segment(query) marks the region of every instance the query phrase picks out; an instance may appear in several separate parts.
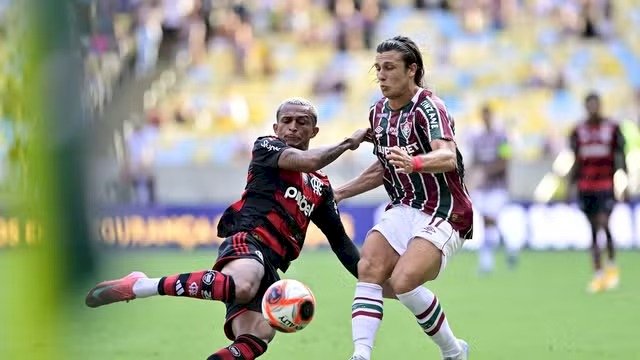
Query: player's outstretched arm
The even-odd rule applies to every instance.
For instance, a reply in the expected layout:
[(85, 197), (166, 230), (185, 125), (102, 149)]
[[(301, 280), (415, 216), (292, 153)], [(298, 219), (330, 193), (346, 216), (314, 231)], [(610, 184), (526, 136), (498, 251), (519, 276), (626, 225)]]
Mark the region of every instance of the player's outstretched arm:
[(278, 162), (278, 167), (287, 170), (303, 172), (313, 172), (321, 169), (328, 165), (334, 161), (347, 150), (354, 150), (358, 148), (360, 144), (368, 138), (369, 134), (369, 129), (359, 129), (349, 137), (334, 145), (320, 147), (303, 151), (295, 148), (287, 148), (280, 156)]
[(431, 173), (443, 173), (457, 169), (456, 145), (453, 141), (442, 139), (437, 139), (430, 142), (432, 150), (429, 153), (415, 156), (411, 156), (405, 151), (397, 147), (392, 148), (387, 156), (391, 164), (396, 167), (396, 171), (404, 173), (418, 172)]
[(337, 203), (345, 199), (353, 197), (381, 186), (383, 183), (384, 168), (380, 162), (376, 160), (373, 164), (363, 171), (360, 175), (349, 181), (335, 190), (335, 199)]
[(359, 251), (346, 232), (339, 215), (339, 211), (335, 202), (333, 192), (329, 187), (326, 200), (314, 212), (311, 219), (327, 238), (332, 250), (336, 255), (342, 264), (354, 277), (358, 278), (357, 265), (360, 259)]

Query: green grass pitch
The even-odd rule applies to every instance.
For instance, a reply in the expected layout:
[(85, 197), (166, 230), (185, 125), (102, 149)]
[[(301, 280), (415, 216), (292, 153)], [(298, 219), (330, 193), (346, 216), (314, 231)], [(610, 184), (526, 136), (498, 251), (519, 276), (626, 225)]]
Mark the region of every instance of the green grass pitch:
[[(454, 332), (470, 343), (472, 360), (609, 359), (640, 359), (640, 325), (640, 263), (637, 252), (620, 252), (621, 285), (617, 290), (597, 295), (586, 295), (585, 288), (590, 276), (590, 263), (587, 252), (527, 252), (523, 254), (518, 269), (509, 272), (501, 261), (495, 274), (481, 278), (475, 273), (476, 254), (465, 252), (454, 258), (441, 278), (428, 285), (439, 297)], [(69, 358), (98, 360), (181, 359), (204, 359), (219, 348), (228, 344), (222, 333), (224, 306), (218, 303), (192, 299), (160, 297), (116, 304), (96, 309), (83, 307), (84, 293), (77, 293), (69, 307), (66, 349)], [(295, 334), (278, 334), (262, 359), (347, 360), (351, 354), (350, 309), (355, 281), (341, 266), (330, 251), (306, 251), (283, 277), (299, 279), (309, 285), (317, 297), (317, 310), (314, 320), (305, 330)], [(134, 269), (155, 276), (208, 268), (215, 257), (215, 251), (182, 252), (166, 250), (113, 251), (103, 258), (101, 272), (97, 279), (119, 277)], [(383, 321), (373, 353), (373, 359), (440, 359), (438, 349), (421, 331), (408, 311), (395, 301), (386, 300)]]

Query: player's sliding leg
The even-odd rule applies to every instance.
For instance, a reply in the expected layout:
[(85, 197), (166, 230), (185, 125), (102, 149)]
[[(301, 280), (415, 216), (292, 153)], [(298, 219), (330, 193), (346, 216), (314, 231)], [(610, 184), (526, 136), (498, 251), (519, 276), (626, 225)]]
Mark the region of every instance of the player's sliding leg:
[(377, 332), (383, 316), (383, 289), (381, 285), (388, 279), (399, 256), (379, 231), (371, 231), (366, 239), (361, 254), (361, 259), (358, 265), (358, 278), (352, 308), (352, 335), (354, 346), (354, 354), (352, 359), (363, 360), (369, 360)]
[(432, 292), (421, 285), (427, 281), (435, 279), (440, 272), (442, 257), (442, 253), (433, 243), (417, 236), (410, 242), (406, 252), (400, 258), (391, 276), (390, 282), (399, 300), (403, 304), (416, 316), (418, 323), (426, 334), (439, 346), (444, 359), (467, 359), (468, 346), (465, 342), (456, 338), (449, 325), (442, 306), (437, 298)]
[[(232, 344), (219, 350), (207, 358), (207, 360), (253, 360), (265, 353), (267, 349), (267, 344), (272, 340), (275, 335), (275, 330), (272, 329), (264, 319), (261, 313), (249, 310), (241, 312), (231, 320), (231, 334), (227, 330), (227, 335), (236, 337)], [(232, 334), (241, 334), (236, 336)]]
[(264, 273), (264, 267), (258, 261), (251, 259), (238, 259), (233, 261), (233, 267), (223, 272), (212, 270), (204, 270), (195, 272), (178, 274), (159, 278), (149, 278), (141, 272), (134, 272), (120, 279), (100, 283), (89, 292), (86, 298), (86, 304), (90, 307), (97, 307), (120, 301), (126, 301), (158, 295), (177, 296), (226, 302), (234, 301), (237, 297), (239, 301), (248, 301), (255, 292)]
[(246, 238), (234, 237), (224, 240), (219, 249), (219, 256), (213, 270), (204, 270), (195, 272), (172, 275), (159, 278), (148, 278), (144, 273), (134, 272), (120, 279), (102, 282), (89, 291), (85, 301), (88, 307), (97, 307), (121, 301), (125, 301), (158, 295), (178, 296), (221, 301), (226, 303), (235, 301), (240, 302), (248, 302), (255, 296), (265, 272), (262, 258), (255, 254), (259, 250), (253, 242), (246, 242)]

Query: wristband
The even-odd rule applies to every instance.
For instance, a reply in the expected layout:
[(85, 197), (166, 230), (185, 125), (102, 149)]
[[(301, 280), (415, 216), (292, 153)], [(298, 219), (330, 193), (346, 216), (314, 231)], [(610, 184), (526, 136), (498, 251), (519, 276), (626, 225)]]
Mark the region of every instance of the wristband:
[(413, 172), (419, 172), (422, 170), (423, 166), (423, 162), (421, 157), (419, 156), (414, 156), (412, 159), (412, 164)]

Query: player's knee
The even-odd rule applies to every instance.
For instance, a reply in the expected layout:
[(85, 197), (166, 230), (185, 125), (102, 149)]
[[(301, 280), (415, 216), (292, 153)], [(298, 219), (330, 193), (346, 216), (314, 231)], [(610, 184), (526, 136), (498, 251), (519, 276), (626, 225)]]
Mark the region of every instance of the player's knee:
[(375, 261), (366, 257), (360, 259), (358, 266), (358, 277), (359, 281), (380, 284), (384, 283), (387, 277), (386, 275), (387, 271), (384, 266), (384, 262), (380, 261)]
[(487, 226), (492, 226), (496, 225), (496, 220), (492, 217), (488, 216), (484, 216), (483, 218), (484, 220), (484, 224)]
[(390, 284), (395, 294), (401, 294), (406, 293), (416, 288), (424, 283), (424, 274), (422, 274), (406, 271), (394, 271), (390, 279)]
[(255, 296), (260, 285), (260, 281), (258, 281), (247, 279), (234, 279), (235, 285), (235, 302), (242, 304), (250, 302)]
[(601, 214), (603, 213), (596, 215), (596, 223), (597, 227), (601, 228), (605, 228), (607, 227), (609, 222), (609, 218), (607, 214)]

